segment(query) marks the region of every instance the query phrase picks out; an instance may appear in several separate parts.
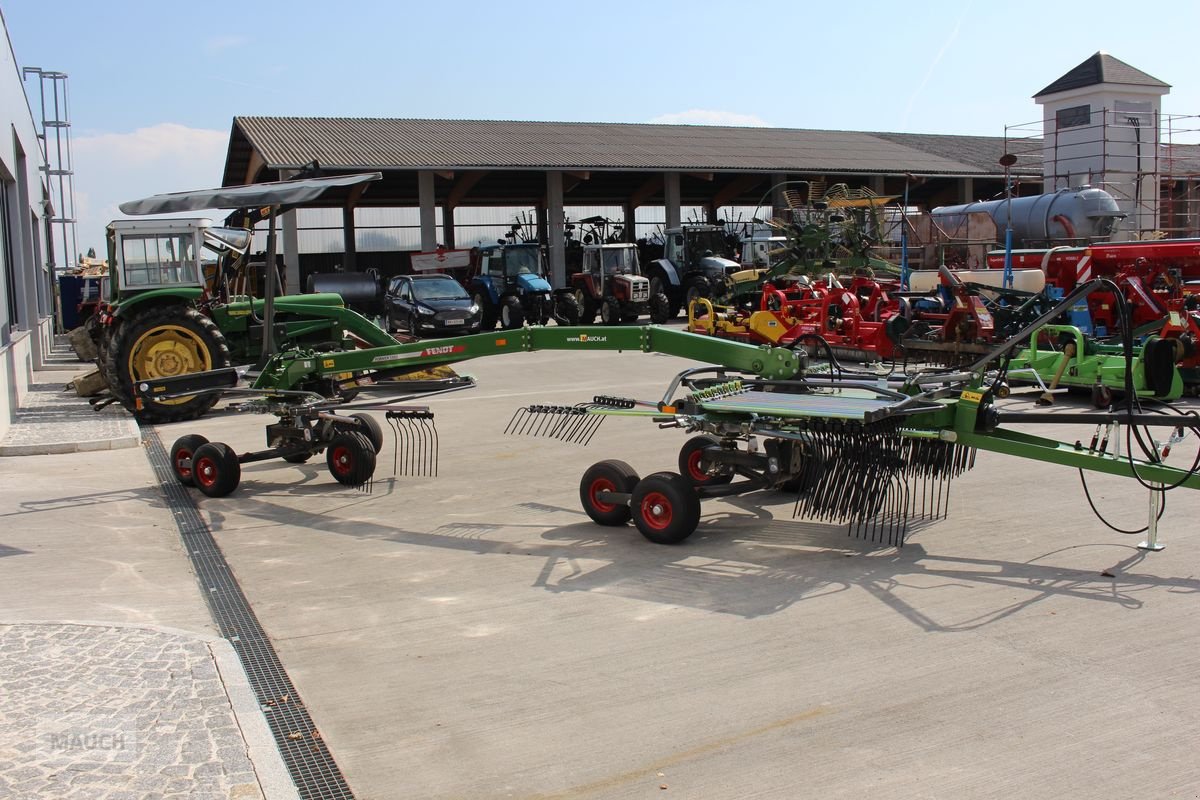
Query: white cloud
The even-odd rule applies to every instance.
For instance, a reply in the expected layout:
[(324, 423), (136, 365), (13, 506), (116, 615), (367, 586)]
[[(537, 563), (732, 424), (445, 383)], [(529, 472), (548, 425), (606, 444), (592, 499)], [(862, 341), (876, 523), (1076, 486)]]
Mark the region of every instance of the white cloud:
[(210, 54), (241, 47), (249, 43), (248, 37), (236, 35), (224, 35), (226, 36), (211, 37), (205, 41), (204, 46), (205, 50)]
[[(117, 208), (120, 203), (155, 194), (220, 186), (228, 143), (228, 132), (192, 128), (174, 123), (162, 123), (127, 133), (104, 133), (77, 137), (73, 140), (76, 229), (79, 250), (84, 253), (92, 246), (101, 254), (104, 249), (104, 228), (111, 220), (125, 217)], [(225, 213), (217, 211), (208, 216), (221, 219)]]
[(748, 127), (769, 127), (769, 123), (754, 115), (719, 110), (693, 109), (686, 111), (660, 115), (649, 120), (650, 124), (685, 124), (727, 126)]

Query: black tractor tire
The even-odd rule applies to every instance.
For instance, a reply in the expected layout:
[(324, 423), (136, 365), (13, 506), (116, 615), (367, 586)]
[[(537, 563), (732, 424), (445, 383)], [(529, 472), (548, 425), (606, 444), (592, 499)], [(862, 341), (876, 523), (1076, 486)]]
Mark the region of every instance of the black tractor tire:
[(710, 298), (712, 293), (712, 288), (710, 282), (704, 276), (694, 276), (687, 281), (684, 296), (684, 302), (685, 308), (690, 308), (693, 302), (699, 298)]
[(680, 474), (671, 472), (659, 472), (650, 475), (640, 481), (633, 491), (630, 507), (634, 523), (645, 538), (657, 544), (676, 544), (682, 542), (694, 532), (699, 522), (701, 509), (699, 495), (689, 481)]
[(199, 446), (194, 453), (192, 461), (192, 473), (196, 488), (209, 497), (224, 497), (233, 492), (240, 482), (241, 471), (240, 462), (236, 453), (228, 444), (217, 442), (210, 442)]
[(678, 458), (679, 473), (694, 486), (708, 486), (729, 484), (734, 476), (733, 470), (723, 470), (715, 475), (704, 472), (701, 468), (702, 453), (709, 448), (720, 448), (720, 438), (708, 435), (699, 435), (689, 439), (681, 449)]
[(511, 295), (501, 299), (500, 322), (502, 328), (508, 330), (519, 328), (523, 326), (525, 321), (525, 312), (518, 298)]
[(581, 503), (585, 512), (597, 524), (608, 526), (620, 526), (629, 522), (632, 515), (629, 505), (624, 503), (606, 503), (597, 499), (597, 493), (605, 491), (627, 493), (631, 493), (640, 480), (637, 473), (628, 463), (618, 460), (605, 460), (592, 465), (583, 475), (580, 482), (579, 491)]
[(635, 322), (640, 316), (640, 311), (637, 306), (631, 306), (627, 307), (622, 307), (621, 320), (624, 322)]
[(371, 415), (364, 413), (352, 413), (349, 418), (357, 423), (357, 430), (365, 434), (372, 445), (375, 453), (378, 454), (382, 449), (384, 441), (384, 436), (382, 428), (378, 421)]
[(580, 309), (579, 323), (583, 325), (590, 325), (594, 323), (597, 313), (597, 306), (595, 300), (582, 289), (577, 289), (575, 295), (576, 301)]
[(601, 324), (608, 326), (617, 325), (621, 320), (621, 307), (619, 301), (611, 297), (605, 297), (601, 302), (599, 313)]
[(141, 410), (137, 408), (135, 387), (138, 381), (146, 378), (169, 377), (231, 366), (230, 352), (224, 336), (212, 320), (191, 307), (172, 305), (148, 309), (121, 322), (106, 350), (104, 371), (113, 395), (141, 421), (149, 423), (168, 423), (198, 418), (214, 406), (220, 397), (218, 391), (163, 401), (143, 401)]
[(562, 293), (556, 297), (555, 304), (555, 320), (559, 325), (574, 326), (580, 324), (581, 314), (581, 308), (575, 296), (566, 293)]
[(376, 465), (376, 454), (372, 443), (366, 435), (356, 430), (344, 430), (334, 435), (326, 450), (327, 465), (331, 474), (338, 482), (348, 486), (360, 486), (368, 481), (373, 475)]
[(207, 437), (196, 434), (188, 434), (177, 439), (172, 446), (170, 452), (170, 460), (172, 469), (180, 484), (190, 487), (196, 485), (192, 468), (195, 451), (201, 446), (208, 443)]
[(681, 288), (670, 284), (663, 274), (659, 272), (650, 277), (650, 293), (652, 297), (660, 293), (665, 295), (668, 299), (668, 319), (673, 319), (678, 316), (682, 307), (682, 300), (683, 296)]
[(490, 301), (487, 295), (477, 291), (472, 297), (473, 303), (480, 308), (481, 320), (481, 331), (489, 331), (495, 328), (497, 320), (497, 309)]
[(655, 324), (664, 324), (671, 320), (674, 316), (671, 312), (671, 305), (668, 297), (664, 292), (659, 292), (651, 295), (648, 304), (648, 308), (651, 322)]

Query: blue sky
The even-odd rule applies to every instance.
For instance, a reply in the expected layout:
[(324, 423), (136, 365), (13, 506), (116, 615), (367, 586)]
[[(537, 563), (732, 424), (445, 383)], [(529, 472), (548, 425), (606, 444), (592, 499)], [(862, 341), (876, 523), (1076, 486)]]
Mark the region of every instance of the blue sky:
[(419, 117), (763, 125), (778, 127), (996, 135), (1041, 116), (1031, 96), (1100, 49), (1172, 85), (1163, 112), (1200, 115), (1200, 89), (1191, 49), (1177, 32), (1200, 29), (1200, 4), (1192, 0), (1143, 5), (1150, 17), (1138, 22), (1139, 6), (1115, 2), (832, 2), (506, 2), (232, 2), (0, 0), (18, 64), (69, 73), (80, 247), (98, 246), (119, 202), (149, 194), (219, 185), (231, 121), (235, 115)]

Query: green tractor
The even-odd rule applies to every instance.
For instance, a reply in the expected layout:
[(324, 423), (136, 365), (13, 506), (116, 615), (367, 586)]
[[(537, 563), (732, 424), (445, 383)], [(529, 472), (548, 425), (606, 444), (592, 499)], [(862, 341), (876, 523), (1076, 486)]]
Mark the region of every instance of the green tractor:
[[(158, 423), (196, 419), (217, 402), (216, 392), (156, 401), (139, 399), (135, 387), (140, 380), (185, 375), (229, 366), (253, 364), (278, 349), (332, 350), (393, 345), (397, 341), (367, 318), (345, 307), (340, 294), (328, 293), (276, 296), (277, 274), (265, 264), (274, 264), (272, 235), (261, 277), (266, 298), (253, 298), (258, 279), (247, 258), (252, 239), (252, 228), (218, 227), (209, 219), (158, 218), (114, 221), (107, 228), (110, 296), (90, 322), (90, 337), (97, 350), (96, 361), (112, 398), (145, 422)], [(312, 179), (159, 196), (121, 206), (126, 213), (150, 213), (221, 207), (244, 201), (249, 208), (268, 208), (272, 222), (282, 203), (309, 201), (335, 186), (359, 185), (374, 178), (370, 175)], [(352, 376), (304, 388), (329, 395), (347, 392)]]
[[(246, 229), (217, 227), (208, 219), (151, 219), (114, 221), (108, 227), (111, 296), (96, 315), (92, 335), (98, 350), (97, 363), (113, 398), (145, 422), (158, 423), (195, 419), (215, 404), (217, 394), (205, 394), (158, 402), (138, 402), (134, 388), (139, 380), (180, 375), (255, 362), (263, 349), (266, 329), (264, 300), (228, 292), (229, 273), (245, 275), (244, 257), (253, 233)], [(395, 343), (394, 339), (372, 322), (346, 307), (338, 294), (322, 293), (275, 297), (273, 339), (282, 348), (353, 348), (358, 339), (376, 347)], [(328, 394), (337, 389), (332, 385), (309, 388)]]

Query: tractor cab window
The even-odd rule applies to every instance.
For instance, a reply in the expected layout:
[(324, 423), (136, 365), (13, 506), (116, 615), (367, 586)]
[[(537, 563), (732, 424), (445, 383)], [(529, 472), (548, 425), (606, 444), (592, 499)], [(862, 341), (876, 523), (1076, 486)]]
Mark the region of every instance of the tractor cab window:
[(588, 249), (583, 251), (582, 271), (592, 274), (598, 273), (600, 268), (599, 255), (599, 251), (592, 249)]
[(132, 287), (199, 285), (195, 247), (195, 236), (191, 233), (176, 234), (129, 234), (122, 237), (122, 259), (125, 286)]
[(539, 275), (540, 271), (539, 259), (540, 253), (536, 247), (523, 247), (521, 248), (510, 248), (505, 251), (506, 274), (510, 276), (526, 274)]
[(717, 230), (697, 230), (691, 232), (689, 245), (692, 257), (703, 257), (707, 255), (715, 256), (728, 257), (732, 255), (727, 241), (723, 233)]
[(637, 263), (636, 250), (632, 248), (606, 248), (601, 251), (604, 272), (609, 275), (622, 274), (627, 274), (636, 272)]
[(674, 263), (678, 262), (683, 259), (684, 243), (684, 237), (682, 233), (677, 233), (668, 237), (666, 258)]

